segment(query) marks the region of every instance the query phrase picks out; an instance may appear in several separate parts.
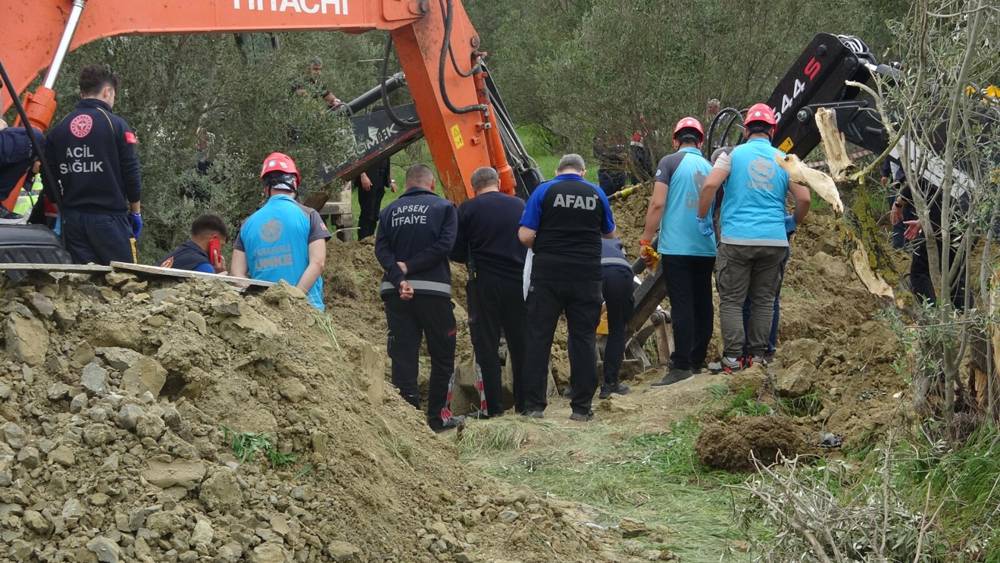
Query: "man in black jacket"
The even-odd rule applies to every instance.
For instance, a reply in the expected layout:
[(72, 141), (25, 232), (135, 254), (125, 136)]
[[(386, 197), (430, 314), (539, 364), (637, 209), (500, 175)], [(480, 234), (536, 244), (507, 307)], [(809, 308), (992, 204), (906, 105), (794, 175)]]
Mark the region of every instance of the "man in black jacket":
[(602, 238), (615, 238), (616, 227), (608, 199), (600, 188), (584, 180), (586, 168), (583, 158), (571, 153), (560, 160), (555, 178), (538, 186), (527, 202), (518, 233), (519, 240), (534, 252), (527, 302), (528, 327), (525, 371), (525, 415), (541, 419), (547, 404), (548, 369), (554, 333), (560, 316), (565, 312), (569, 339), (572, 421), (590, 421), (593, 417), (591, 406), (597, 384), (595, 331), (599, 322), (602, 302)]
[(519, 222), (525, 207), (524, 200), (499, 192), (499, 175), (493, 168), (484, 167), (476, 170), (470, 178), (476, 197), (463, 203), (458, 210), (458, 237), (451, 255), (452, 260), (466, 264), (469, 275), (467, 290), (470, 329), (477, 363), (482, 372), (488, 417), (503, 415), (501, 375), (499, 348), (501, 328), (506, 339), (513, 376), (513, 392), (516, 412), (524, 412), (522, 372), (525, 347), (526, 309), (522, 293), (522, 279), (526, 250), (517, 237)]
[(140, 209), (141, 173), (136, 149), (137, 137), (126, 121), (112, 112), (119, 79), (105, 67), (92, 64), (81, 71), (79, 82), (81, 99), (72, 112), (49, 131), (46, 146), (46, 155), (63, 190), (61, 213), (63, 240), (75, 263), (95, 263), (107, 265), (112, 261), (135, 262), (133, 239), (138, 239), (143, 225)]
[[(176, 248), (158, 264), (160, 267), (194, 271), (211, 274), (222, 273), (226, 270), (225, 261), (221, 254), (221, 248), (228, 241), (228, 230), (223, 219), (215, 215), (208, 214), (198, 217), (193, 223), (191, 229), (191, 238)], [(213, 247), (220, 252), (213, 257)]]
[(453, 204), (433, 193), (435, 181), (433, 171), (424, 164), (410, 166), (406, 175), (406, 192), (381, 211), (375, 246), (376, 256), (384, 270), (381, 287), (389, 332), (388, 353), (392, 361), (392, 380), (404, 399), (420, 408), (420, 395), (418, 387), (419, 354), (422, 335), (426, 335), (428, 348), (431, 358), (427, 418), (429, 426), (437, 432), (458, 426), (463, 417), (452, 416), (447, 403), (448, 386), (453, 373), (456, 341), (456, 326), (451, 299), (451, 277), (448, 258), (456, 239), (457, 227), (457, 214)]

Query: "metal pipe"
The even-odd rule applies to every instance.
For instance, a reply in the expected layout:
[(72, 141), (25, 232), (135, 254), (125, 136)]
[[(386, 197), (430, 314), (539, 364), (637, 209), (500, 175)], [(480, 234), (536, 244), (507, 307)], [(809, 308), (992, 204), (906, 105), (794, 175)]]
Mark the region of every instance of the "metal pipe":
[[(378, 85), (345, 104), (348, 109), (350, 114), (355, 114), (381, 99), (383, 85)], [(395, 74), (384, 81), (384, 88), (387, 94), (394, 92), (404, 86), (406, 82), (402, 72)]]
[(44, 88), (53, 89), (59, 72), (70, 47), (74, 35), (77, 28), (87, 0), (73, 0), (73, 5), (62, 36), (44, 80), (43, 84)]

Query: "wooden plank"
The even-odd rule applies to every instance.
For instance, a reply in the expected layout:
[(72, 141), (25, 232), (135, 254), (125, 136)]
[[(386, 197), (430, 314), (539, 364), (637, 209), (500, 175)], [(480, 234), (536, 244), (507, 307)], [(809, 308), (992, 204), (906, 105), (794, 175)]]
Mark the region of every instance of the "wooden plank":
[(139, 264), (116, 262), (111, 262), (112, 268), (116, 271), (122, 271), (147, 275), (178, 278), (216, 280), (243, 286), (264, 287), (271, 287), (277, 284), (270, 282), (217, 274), (211, 274), (200, 272), (159, 267)]
[(105, 273), (113, 271), (112, 267), (93, 264), (50, 264), (28, 263), (0, 263), (0, 271), (10, 271), (14, 270), (23, 271), (41, 271), (71, 273)]

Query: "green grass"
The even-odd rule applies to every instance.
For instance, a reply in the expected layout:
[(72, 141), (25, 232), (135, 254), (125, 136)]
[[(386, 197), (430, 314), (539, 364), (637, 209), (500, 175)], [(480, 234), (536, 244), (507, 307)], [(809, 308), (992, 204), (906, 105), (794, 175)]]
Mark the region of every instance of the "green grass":
[(722, 418), (727, 418), (739, 416), (767, 416), (775, 413), (772, 407), (756, 400), (756, 392), (751, 388), (746, 388), (731, 396), (728, 404), (722, 414)]
[[(470, 441), (469, 445), (459, 444), (465, 460), (506, 481), (595, 507), (600, 513), (599, 524), (613, 525), (627, 516), (667, 530), (660, 538), (658, 534), (638, 539), (654, 548), (665, 548), (679, 555), (683, 561), (743, 561), (748, 557), (732, 547), (746, 537), (734, 521), (730, 485), (741, 482), (743, 477), (710, 470), (700, 464), (694, 449), (700, 427), (695, 419), (689, 418), (674, 424), (668, 431), (623, 438), (619, 429), (596, 421), (585, 428), (517, 419), (481, 422), (469, 426), (465, 432), (485, 424), (498, 426), (490, 440), (463, 437), (462, 442)], [(522, 435), (539, 436), (538, 448)], [(513, 446), (519, 442), (526, 444), (521, 450)]]
[(942, 443), (904, 444), (897, 449), (899, 457), (906, 460), (898, 465), (896, 486), (912, 490), (912, 503), (919, 506), (924, 503), (929, 488), (931, 493), (930, 504), (931, 510), (941, 506), (939, 518), (941, 525), (954, 544), (965, 545), (974, 540), (982, 548), (982, 560), (1000, 562), (1000, 430), (986, 422), (960, 446), (945, 449)]
[(489, 452), (500, 452), (516, 450), (526, 443), (528, 439), (528, 433), (522, 425), (512, 420), (500, 419), (491, 424), (473, 424), (465, 428), (459, 441), (459, 447), (462, 455), (471, 455)]
[(293, 464), (298, 456), (280, 452), (267, 435), (260, 433), (236, 432), (226, 427), (222, 427), (226, 441), (228, 442), (234, 454), (241, 463), (247, 463), (262, 455), (267, 459), (272, 468), (281, 468)]

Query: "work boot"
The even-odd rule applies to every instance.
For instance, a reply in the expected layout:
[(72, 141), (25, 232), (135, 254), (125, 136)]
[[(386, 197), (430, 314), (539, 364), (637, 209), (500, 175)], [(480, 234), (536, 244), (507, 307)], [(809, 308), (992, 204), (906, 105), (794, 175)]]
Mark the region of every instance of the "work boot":
[(757, 360), (744, 356), (736, 358), (722, 357), (721, 362), (712, 362), (708, 364), (708, 369), (713, 373), (718, 373), (723, 372), (729, 374), (749, 368)]
[(592, 420), (594, 416), (592, 411), (588, 411), (587, 413), (573, 412), (570, 417), (570, 420), (578, 422), (588, 422)]
[(523, 413), (524, 417), (540, 419), (544, 418), (544, 411), (540, 410), (528, 410)]
[(618, 382), (613, 385), (602, 385), (599, 397), (601, 399), (608, 399), (613, 394), (625, 395), (629, 393), (630, 389), (627, 385)]
[(652, 384), (652, 386), (667, 386), (687, 379), (693, 376), (692, 370), (688, 369), (671, 368), (667, 374), (659, 381)]
[(464, 426), (465, 420), (465, 416), (458, 415), (460, 416), (453, 416), (446, 420), (434, 419), (429, 421), (428, 423), (430, 427), (434, 432), (439, 433)]

